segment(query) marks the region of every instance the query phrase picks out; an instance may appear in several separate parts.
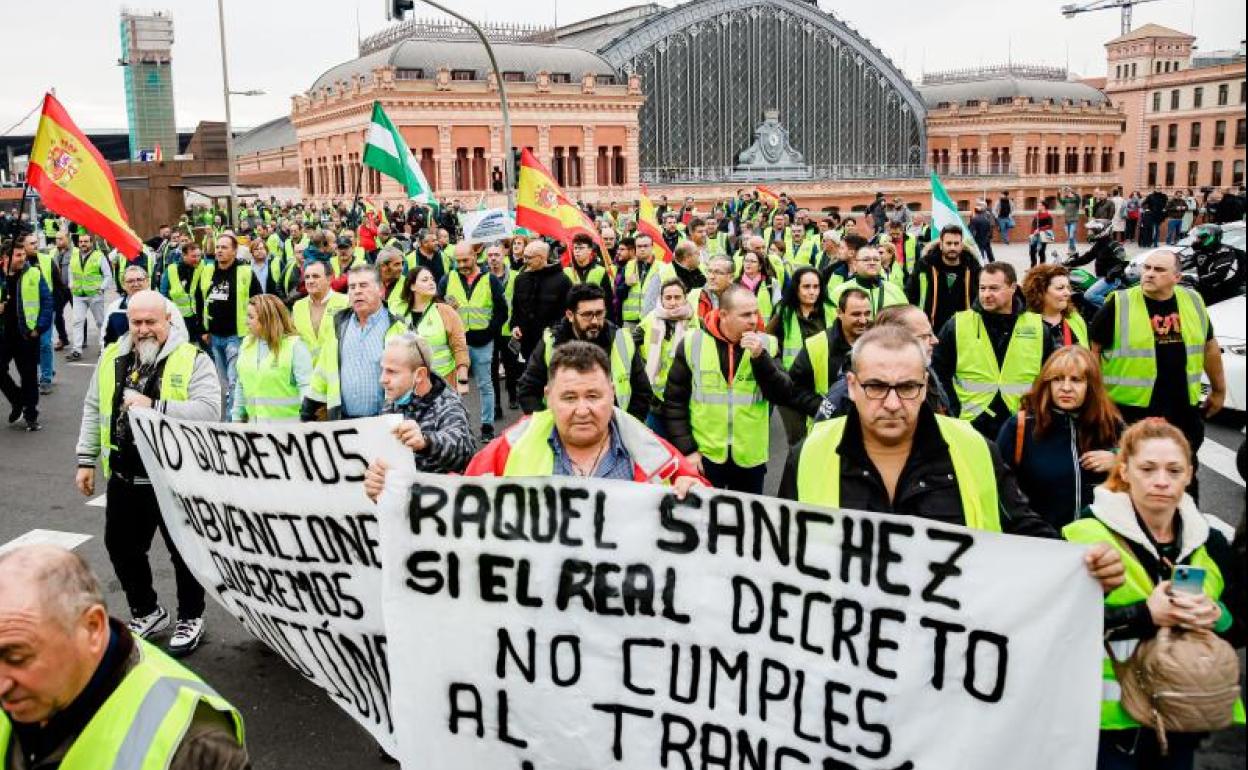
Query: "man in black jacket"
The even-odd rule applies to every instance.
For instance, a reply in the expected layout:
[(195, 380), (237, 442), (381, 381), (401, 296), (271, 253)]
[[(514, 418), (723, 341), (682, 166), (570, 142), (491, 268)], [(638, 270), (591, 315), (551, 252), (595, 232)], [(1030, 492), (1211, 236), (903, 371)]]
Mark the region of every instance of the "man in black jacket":
[[(645, 370), (644, 362), (632, 340), (630, 331), (618, 327), (608, 319), (604, 292), (597, 284), (577, 284), (568, 293), (564, 320), (544, 332), (530, 356), (518, 386), (521, 408), (526, 415), (545, 408), (545, 390), (549, 377), (548, 366), (554, 347), (571, 340), (579, 340), (595, 344), (606, 352), (611, 363), (611, 375), (618, 389), (626, 377), (629, 384), (628, 400), (617, 397), (617, 405), (644, 422), (649, 414), (654, 392)], [(621, 370), (622, 365), (628, 367), (627, 373)], [(628, 361), (621, 362), (625, 354)]]
[(1140, 221), (1138, 242), (1141, 247), (1148, 248), (1155, 247), (1158, 243), (1160, 226), (1165, 217), (1165, 210), (1169, 199), (1162, 191), (1154, 189), (1143, 201)]
[[(1057, 538), (1059, 533), (1029, 507), (1010, 468), (1000, 457), (994, 443), (937, 417), (925, 403), (927, 380), (924, 350), (918, 339), (902, 328), (890, 326), (870, 331), (859, 340), (848, 379), (854, 406), (841, 424), (831, 421), (820, 423), (809, 438), (791, 450), (777, 495), (782, 498), (864, 511), (904, 515), (961, 526), (973, 523), (963, 501), (963, 485), (992, 484), (997, 504), (995, 511), (985, 511), (981, 527), (1016, 535)], [(1124, 569), (1116, 549), (1102, 544), (1088, 548), (1084, 558), (1089, 571), (1106, 592), (1122, 584)], [(961, 476), (952, 460), (954, 451), (971, 457), (986, 452), (992, 468), (974, 467)], [(826, 475), (832, 458), (839, 467), (837, 483), (827, 484)], [(835, 428), (844, 430), (838, 444), (830, 443)], [(835, 500), (828, 500), (828, 490), (835, 489)]]
[(550, 247), (544, 241), (534, 241), (527, 244), (524, 251), (525, 268), (516, 276), (512, 299), (511, 332), (513, 340), (519, 340), (521, 355), (527, 360), (540, 340), (544, 330), (562, 319), (572, 283), (558, 264), (549, 262)]
[[(1025, 356), (1022, 346), (1012, 353), (1011, 344), (1017, 336), (1020, 341), (1026, 341), (1028, 332), (1035, 336), (1036, 330), (1024, 331), (1027, 327), (1017, 330), (1019, 315), (1026, 309), (1017, 292), (1017, 275), (1009, 263), (999, 262), (985, 267), (979, 289), (978, 300), (969, 312), (979, 316), (978, 328), (986, 336), (1000, 370), (1008, 369), (1006, 357)], [(973, 411), (969, 404), (961, 402), (954, 382), (960, 378), (972, 379), (964, 387), (996, 387), (992, 381), (976, 380), (965, 373), (959, 359), (965, 364), (976, 350), (960, 351), (958, 346), (957, 317), (946, 322), (939, 332), (938, 342), (932, 357), (932, 368), (950, 399), (953, 415), (965, 417)], [(1001, 426), (1015, 410), (1008, 407), (999, 389), (989, 405), (971, 420), (971, 424), (990, 440), (995, 440)], [(1040, 359), (1022, 357), (1017, 361), (1030, 365), (1037, 377), (1044, 362), (1054, 350), (1052, 336), (1040, 330)], [(1016, 383), (1001, 383), (1001, 389)], [(1033, 377), (1025, 377), (1029, 385)], [(974, 394), (963, 396), (970, 399)]]
[(971, 308), (978, 293), (980, 262), (964, 245), (962, 228), (954, 223), (941, 229), (939, 241), (931, 246), (916, 260), (906, 287), (906, 293), (910, 303), (919, 307), (928, 315), (934, 329), (940, 329), (955, 312)]

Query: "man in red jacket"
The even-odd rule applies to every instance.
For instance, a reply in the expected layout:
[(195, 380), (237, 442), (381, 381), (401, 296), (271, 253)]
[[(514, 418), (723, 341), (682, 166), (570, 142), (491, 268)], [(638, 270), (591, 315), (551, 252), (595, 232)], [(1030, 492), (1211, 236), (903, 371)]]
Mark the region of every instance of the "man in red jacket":
[[(464, 473), (468, 476), (570, 476), (617, 479), (671, 485), (677, 497), (682, 499), (694, 486), (709, 486), (689, 461), (672, 446), (624, 411), (616, 408), (608, 357), (598, 345), (572, 340), (557, 347), (551, 357), (546, 397), (549, 409), (537, 412), (485, 446), (473, 459)], [(385, 466), (375, 461), (366, 472), (365, 490), (374, 500), (384, 486)]]

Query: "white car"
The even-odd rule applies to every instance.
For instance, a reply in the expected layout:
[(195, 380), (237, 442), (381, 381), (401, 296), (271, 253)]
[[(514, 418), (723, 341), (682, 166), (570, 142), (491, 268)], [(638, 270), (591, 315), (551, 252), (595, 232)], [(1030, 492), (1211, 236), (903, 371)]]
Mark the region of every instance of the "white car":
[[(1224, 408), (1242, 412), (1248, 410), (1248, 398), (1245, 393), (1247, 376), (1245, 355), (1246, 333), (1246, 302), (1245, 295), (1241, 294), (1208, 307), (1209, 318), (1221, 349), (1227, 384), (1227, 395)], [(1206, 377), (1202, 384), (1202, 391), (1208, 391), (1208, 382)]]

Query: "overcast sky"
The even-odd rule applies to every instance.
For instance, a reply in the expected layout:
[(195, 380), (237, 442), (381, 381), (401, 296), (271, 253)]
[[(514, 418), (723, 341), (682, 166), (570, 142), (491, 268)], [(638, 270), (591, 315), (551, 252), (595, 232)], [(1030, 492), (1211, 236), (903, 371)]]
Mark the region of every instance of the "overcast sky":
[[(820, 8), (832, 11), (870, 39), (915, 81), (923, 72), (1007, 61), (1063, 65), (1084, 76), (1105, 74), (1103, 43), (1119, 33), (1120, 18), (1117, 9), (1085, 14), (1068, 21), (1058, 11), (1067, 0), (894, 0), (884, 3), (819, 1)], [(82, 128), (126, 127), (119, 33), (119, 4), (105, 0), (7, 0), (3, 9), (7, 55), (0, 96), (0, 132), (6, 132), (52, 87)], [(289, 112), (290, 96), (307, 88), (325, 69), (355, 56), (358, 34), (366, 36), (385, 26), (384, 0), (225, 0), (231, 90), (263, 89), (265, 96), (233, 98), (235, 126), (248, 127)], [(216, 0), (157, 0), (150, 6), (171, 11), (175, 27), (173, 66), (177, 126), (193, 128), (200, 119), (221, 120), (224, 114)], [(1244, 0), (1157, 0), (1135, 8), (1135, 27), (1152, 22), (1195, 33), (1201, 50), (1237, 48), (1246, 31)], [(559, 0), (514, 0), (451, 0), (456, 8), (479, 20), (567, 23), (635, 4), (630, 0)], [(31, 117), (15, 130), (22, 133), (33, 131), (37, 118)]]

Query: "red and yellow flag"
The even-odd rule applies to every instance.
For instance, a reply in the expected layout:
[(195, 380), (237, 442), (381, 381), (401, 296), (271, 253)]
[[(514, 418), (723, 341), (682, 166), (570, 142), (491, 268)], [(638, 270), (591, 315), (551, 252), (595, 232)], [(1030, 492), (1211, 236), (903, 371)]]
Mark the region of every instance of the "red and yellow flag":
[(130, 228), (114, 177), (107, 163), (74, 123), (56, 98), (50, 93), (45, 96), (42, 113), (30, 155), (26, 182), (40, 194), (44, 206), (59, 215), (64, 216), (102, 238), (127, 257), (133, 258), (141, 252), (141, 239)]
[(671, 262), (675, 256), (664, 240), (662, 230), (656, 215), (656, 209), (643, 187), (639, 194), (637, 225), (638, 231), (650, 237), (656, 254), (660, 257), (663, 262)]
[(779, 197), (774, 191), (767, 187), (759, 184), (756, 188), (757, 196), (768, 208), (773, 209), (779, 204)]
[(545, 236), (551, 237), (569, 244), (576, 234), (587, 234), (602, 249), (601, 237), (592, 220), (566, 196), (547, 169), (539, 162), (529, 149), (522, 150), (517, 189), (515, 224)]

